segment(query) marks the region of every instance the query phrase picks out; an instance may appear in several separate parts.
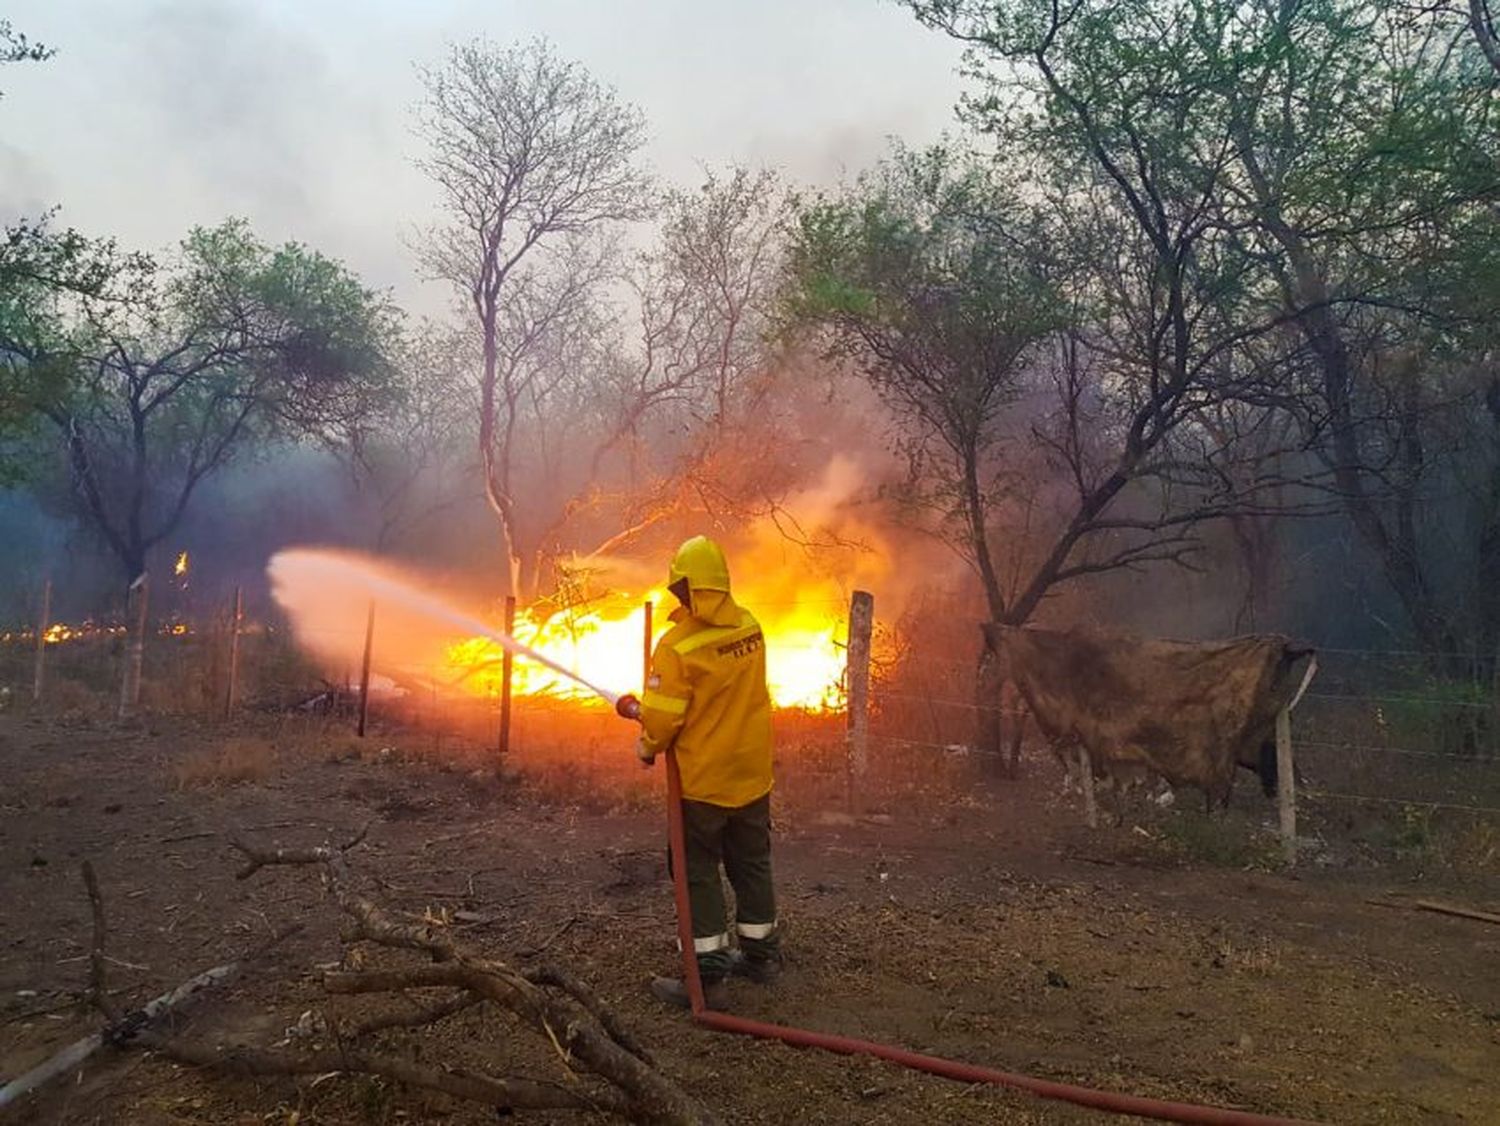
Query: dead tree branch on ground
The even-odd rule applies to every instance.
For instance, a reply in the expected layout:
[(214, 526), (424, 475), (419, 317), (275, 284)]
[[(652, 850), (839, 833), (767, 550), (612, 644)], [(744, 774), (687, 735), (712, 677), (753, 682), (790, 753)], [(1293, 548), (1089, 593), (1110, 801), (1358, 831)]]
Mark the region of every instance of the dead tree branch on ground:
[[(598, 1109), (641, 1123), (704, 1123), (714, 1121), (709, 1112), (658, 1071), (646, 1050), (584, 982), (560, 966), (543, 966), (524, 971), (465, 950), (442, 927), (400, 919), (357, 889), (346, 854), (363, 839), (363, 832), (345, 845), (308, 848), (259, 847), (239, 839), (231, 841), (247, 860), (238, 877), (245, 880), (264, 867), (291, 865), (319, 867), (325, 889), (349, 920), (344, 941), (419, 952), (430, 960), (422, 964), (325, 975), (324, 986), (332, 994), (408, 993), (432, 989), (452, 990), (446, 998), (406, 1012), (378, 1015), (359, 1024), (339, 1026), (340, 1043), (333, 1048), (302, 1053), (235, 1047), (216, 1049), (207, 1057), (202, 1048), (161, 1048), (188, 1062), (211, 1062), (228, 1070), (254, 1074), (298, 1074), (340, 1071), (378, 1075), (471, 1101), (514, 1109)], [(568, 1081), (561, 1085), (526, 1078), (500, 1078), (452, 1069), (437, 1070), (361, 1050), (353, 1042), (376, 1030), (400, 1026), (418, 1027), (486, 1002), (513, 1013), (554, 1047), (568, 1071)]]
[[(178, 1062), (235, 1075), (259, 1077), (338, 1073), (374, 1076), (500, 1110), (571, 1110), (603, 1112), (634, 1122), (664, 1126), (706, 1126), (717, 1119), (658, 1069), (646, 1050), (585, 983), (563, 967), (547, 965), (521, 970), (461, 948), (439, 925), (401, 920), (358, 890), (345, 856), (367, 835), (363, 830), (345, 844), (314, 847), (259, 847), (231, 838), (247, 861), (237, 875), (244, 880), (267, 866), (313, 866), (319, 868), (326, 891), (350, 920), (343, 941), (424, 954), (428, 960), (415, 965), (326, 973), (323, 984), (330, 995), (395, 994), (405, 1002), (405, 1009), (377, 1013), (357, 1021), (327, 1020), (326, 1039), (298, 1047), (205, 1042), (160, 1028), (157, 1018), (181, 1001), (237, 972), (249, 959), (207, 971), (139, 1010), (119, 1016), (107, 1002), (104, 903), (91, 866), (84, 866), (94, 925), (90, 961), (90, 996), (110, 1021), (105, 1028), (0, 1090), (0, 1106), (71, 1070), (104, 1044), (148, 1049)], [(423, 1028), (487, 1003), (508, 1011), (537, 1033), (561, 1061), (565, 1078), (555, 1081), (523, 1076), (498, 1076), (458, 1067), (423, 1063), (372, 1048), (368, 1038), (382, 1031)], [(445, 990), (438, 1000), (416, 1000), (414, 992)]]

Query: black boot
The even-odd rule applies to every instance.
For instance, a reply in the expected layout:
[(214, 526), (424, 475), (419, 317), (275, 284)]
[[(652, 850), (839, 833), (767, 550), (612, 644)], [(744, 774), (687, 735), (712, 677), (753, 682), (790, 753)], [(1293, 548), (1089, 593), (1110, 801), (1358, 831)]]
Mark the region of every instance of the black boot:
[(779, 979), (782, 967), (780, 957), (749, 957), (739, 950), (734, 950), (729, 973), (760, 985), (769, 986), (776, 984)]
[[(657, 999), (681, 1009), (690, 1009), (691, 1001), (686, 984), (681, 978), (655, 977), (650, 984), (650, 990)], [(728, 991), (723, 979), (702, 981), (705, 1006), (709, 1009), (722, 1010), (728, 1008)]]

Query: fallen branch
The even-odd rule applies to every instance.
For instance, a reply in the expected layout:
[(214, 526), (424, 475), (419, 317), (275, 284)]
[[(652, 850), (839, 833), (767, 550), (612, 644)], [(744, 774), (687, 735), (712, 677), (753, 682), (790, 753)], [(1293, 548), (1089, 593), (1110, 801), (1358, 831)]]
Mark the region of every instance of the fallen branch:
[(90, 900), (93, 929), (90, 959), (90, 983), (85, 999), (103, 1014), (108, 1022), (103, 1029), (71, 1044), (39, 1065), (0, 1088), (0, 1110), (72, 1070), (85, 1061), (104, 1045), (125, 1046), (165, 1014), (182, 1006), (205, 991), (227, 982), (286, 938), (301, 931), (301, 924), (286, 927), (260, 947), (238, 960), (204, 971), (151, 1000), (141, 1008), (120, 1014), (110, 1000), (104, 973), (106, 934), (104, 906), (92, 864), (84, 861), (83, 876)]
[(1495, 924), (1500, 924), (1500, 914), (1493, 913), (1440, 901), (1426, 900), (1418, 900), (1412, 905), (1415, 909)]
[[(199, 974), (155, 998), (139, 1009), (123, 1014), (100, 1031), (73, 1043), (46, 1061), (0, 1088), (0, 1110), (24, 1095), (69, 1072), (87, 1059), (105, 1043), (124, 1046), (160, 1017), (209, 989), (223, 984), (238, 974), (251, 958), (215, 967)], [(95, 1001), (106, 994), (90, 987), (90, 999)]]
[[(105, 975), (108, 963), (105, 905), (91, 865), (83, 867), (93, 921), (88, 998), (106, 1017), (107, 1025), (0, 1089), (0, 1108), (75, 1068), (104, 1045), (146, 1047), (182, 1063), (243, 1075), (367, 1074), (506, 1111), (526, 1109), (602, 1112), (658, 1126), (704, 1126), (716, 1121), (708, 1111), (657, 1070), (646, 1050), (586, 984), (559, 965), (521, 971), (462, 949), (444, 926), (403, 921), (355, 889), (345, 855), (364, 839), (364, 830), (341, 846), (257, 848), (235, 838), (234, 845), (245, 857), (242, 880), (269, 866), (313, 866), (319, 868), (326, 891), (350, 920), (346, 942), (364, 941), (427, 955), (426, 963), (391, 969), (326, 973), (323, 984), (330, 994), (400, 994), (407, 1008), (347, 1024), (331, 1023), (336, 1043), (299, 1050), (236, 1044), (207, 1044), (164, 1033), (156, 1024), (161, 1016), (236, 975), (258, 955), (301, 927), (289, 928), (256, 953), (197, 975), (137, 1010), (120, 1014), (111, 1003)], [(368, 1050), (359, 1040), (387, 1029), (425, 1027), (488, 1001), (509, 1011), (546, 1040), (565, 1068), (566, 1083), (435, 1066)], [(424, 1004), (412, 1000), (411, 991), (443, 988), (449, 995)]]
[(613, 1011), (603, 1004), (588, 986), (569, 971), (559, 966), (545, 966), (526, 971), (524, 976), (534, 984), (561, 988), (595, 1018), (615, 1042), (646, 1063), (655, 1063), (647, 1050), (621, 1023)]
[(1434, 900), (1377, 899), (1372, 898), (1364, 900), (1367, 904), (1385, 908), (1418, 911), (1425, 911), (1490, 923), (1500, 924), (1500, 914)]
[(397, 1028), (420, 1027), (440, 1022), (448, 1017), (471, 1008), (481, 1003), (480, 998), (466, 992), (457, 994), (446, 1001), (433, 1005), (416, 1007), (415, 1012), (382, 1014), (359, 1023), (350, 1025), (341, 1024), (339, 1030), (344, 1039), (357, 1039), (381, 1031)]
[[(542, 967), (522, 973), (501, 961), (479, 957), (460, 947), (446, 927), (400, 920), (355, 888), (346, 855), (364, 834), (345, 845), (308, 848), (260, 848), (233, 836), (230, 841), (247, 858), (240, 879), (269, 866), (317, 866), (329, 895), (351, 921), (345, 941), (368, 941), (390, 948), (410, 949), (428, 955), (429, 963), (394, 969), (327, 973), (323, 986), (332, 994), (385, 993), (436, 988), (457, 989), (506, 1009), (553, 1045), (571, 1077), (582, 1068), (611, 1086), (611, 1098), (602, 1102), (597, 1092), (579, 1095), (590, 1108), (605, 1108), (639, 1123), (701, 1124), (716, 1121), (710, 1113), (655, 1068), (646, 1050), (583, 982), (560, 967)], [(376, 1020), (421, 1023), (422, 1014), (440, 1019), (454, 1002), (450, 1000), (417, 1013)], [(355, 1055), (345, 1048), (341, 1056), (349, 1066), (323, 1066), (314, 1070), (356, 1070)], [(473, 1100), (502, 1106), (488, 1097)]]
[(625, 1098), (606, 1088), (583, 1090), (528, 1079), (500, 1078), (454, 1069), (437, 1069), (390, 1056), (343, 1048), (301, 1052), (245, 1046), (211, 1046), (150, 1034), (142, 1038), (144, 1044), (176, 1061), (239, 1075), (254, 1076), (343, 1073), (376, 1075), (502, 1110), (531, 1109), (600, 1110), (633, 1117)]

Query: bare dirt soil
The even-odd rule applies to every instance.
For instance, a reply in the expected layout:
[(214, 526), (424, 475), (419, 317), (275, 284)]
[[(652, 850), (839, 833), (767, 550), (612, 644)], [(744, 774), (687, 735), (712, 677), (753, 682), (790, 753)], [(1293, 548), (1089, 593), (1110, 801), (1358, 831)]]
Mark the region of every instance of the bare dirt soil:
[[(1393, 893), (1439, 892), (1494, 911), (1495, 887), (1398, 887), (1389, 874), (1346, 869), (1286, 874), (1188, 861), (1131, 824), (1089, 833), (1048, 782), (992, 783), (929, 777), (923, 794), (869, 803), (854, 817), (836, 800), (838, 785), (797, 772), (798, 738), (783, 738), (777, 863), (790, 966), (773, 991), (737, 982), (734, 1009), (760, 1018), (887, 1041), (954, 1058), (1100, 1087), (1342, 1123), (1498, 1123), (1500, 1111), (1500, 927), (1376, 904)], [(280, 947), (271, 967), (196, 1005), (184, 1034), (274, 1042), (327, 1000), (316, 967), (339, 959), (338, 918), (310, 872), (275, 868), (240, 882), (226, 833), (298, 845), (343, 839), (370, 821), (369, 838), (350, 858), (394, 909), (452, 919), (466, 943), (499, 959), (558, 959), (590, 981), (658, 1055), (665, 1070), (733, 1123), (1084, 1123), (1104, 1116), (999, 1090), (963, 1086), (889, 1066), (704, 1032), (649, 999), (643, 983), (674, 965), (671, 895), (664, 874), (660, 775), (588, 774), (580, 763), (630, 755), (628, 738), (598, 740), (581, 756), (500, 783), (470, 762), (387, 732), (359, 743), (311, 718), (248, 717), (232, 726), (156, 716), (125, 726), (78, 715), (0, 718), (0, 1076), (12, 1077), (98, 1025), (78, 1004), (88, 976), (89, 911), (78, 864), (92, 858), (108, 905), (115, 999), (132, 1005), (239, 953), (293, 920), (307, 927)], [(0, 1120), (45, 1123), (352, 1123), (492, 1121), (493, 1114), (369, 1079), (230, 1080), (135, 1051), (109, 1051)], [(426, 1033), (385, 1033), (387, 1049), (565, 1080), (560, 1061), (498, 1015), (463, 1014)]]

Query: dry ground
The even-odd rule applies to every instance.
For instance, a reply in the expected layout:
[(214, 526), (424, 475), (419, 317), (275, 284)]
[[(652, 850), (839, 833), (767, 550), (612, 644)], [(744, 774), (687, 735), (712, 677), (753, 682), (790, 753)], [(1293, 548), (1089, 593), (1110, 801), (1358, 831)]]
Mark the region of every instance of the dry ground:
[[(1340, 869), (1289, 875), (1188, 861), (1130, 826), (1089, 834), (1043, 783), (977, 785), (955, 774), (852, 818), (833, 801), (839, 786), (786, 762), (778, 798), (779, 876), (792, 965), (774, 993), (737, 985), (735, 1009), (762, 1018), (889, 1041), (946, 1056), (1097, 1086), (1344, 1123), (1500, 1123), (1500, 927), (1370, 904), (1395, 888), (1389, 875)], [(277, 966), (198, 1006), (188, 1032), (276, 1039), (322, 1002), (313, 967), (338, 958), (337, 921), (310, 875), (281, 868), (238, 883), (226, 831), (297, 844), (341, 838), (374, 821), (355, 862), (400, 910), (462, 910), (464, 939), (492, 955), (523, 962), (542, 953), (571, 965), (614, 1003), (674, 1076), (734, 1123), (1097, 1122), (1105, 1117), (1000, 1091), (970, 1088), (887, 1066), (702, 1032), (646, 997), (643, 981), (673, 965), (670, 895), (661, 860), (660, 777), (586, 768), (628, 755), (628, 740), (604, 731), (567, 765), (554, 756), (524, 778), (497, 785), (455, 749), (381, 733), (359, 745), (315, 720), (250, 716), (232, 727), (159, 716), (125, 728), (98, 719), (4, 715), (0, 721), (0, 1076), (12, 1076), (95, 1026), (76, 1004), (87, 974), (88, 909), (77, 865), (92, 857), (111, 913), (113, 986), (135, 1003), (300, 918), (308, 928), (283, 947)], [(2, 1120), (47, 1123), (339, 1123), (491, 1120), (489, 1115), (373, 1081), (229, 1081), (137, 1053), (107, 1054)], [(559, 1078), (560, 1065), (497, 1016), (467, 1016), (425, 1035), (424, 1059), (462, 1059)], [(1446, 891), (1495, 910), (1496, 888), (1471, 885)], [(390, 1047), (411, 1050), (410, 1034), (390, 1033)], [(800, 754), (797, 737), (783, 740), (783, 759)]]

